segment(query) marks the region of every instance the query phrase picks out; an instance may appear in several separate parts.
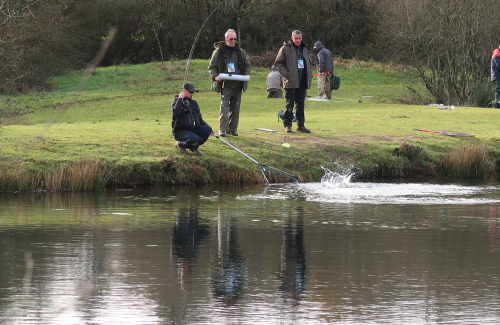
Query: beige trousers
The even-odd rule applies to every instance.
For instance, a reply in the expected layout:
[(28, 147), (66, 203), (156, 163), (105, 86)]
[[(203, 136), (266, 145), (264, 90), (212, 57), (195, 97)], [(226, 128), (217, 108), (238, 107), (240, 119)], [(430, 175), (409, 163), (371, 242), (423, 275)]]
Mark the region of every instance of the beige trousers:
[(242, 88), (223, 88), (221, 96), (221, 101), (219, 121), (219, 131), (230, 132), (236, 132), (238, 128), (239, 121), (240, 105), (242, 94)]
[(328, 99), (331, 99), (331, 93), (330, 86), (327, 74), (319, 74), (318, 77), (318, 95), (319, 97), (323, 96), (324, 92), (327, 95)]

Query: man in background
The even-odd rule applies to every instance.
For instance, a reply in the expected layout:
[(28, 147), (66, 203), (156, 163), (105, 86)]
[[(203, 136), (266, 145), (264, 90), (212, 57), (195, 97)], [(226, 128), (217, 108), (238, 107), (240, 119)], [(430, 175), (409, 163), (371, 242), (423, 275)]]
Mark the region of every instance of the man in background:
[(283, 98), (282, 89), (282, 78), (278, 71), (276, 69), (274, 65), (273, 65), (271, 69), (272, 71), (268, 74), (266, 82), (267, 86), (268, 95), (267, 98)]
[(500, 108), (500, 46), (494, 50), (492, 54), (491, 63), (491, 81), (494, 81), (496, 85), (495, 94), (495, 98), (494, 102), (490, 103), (490, 107), (491, 106), (495, 108)]
[(323, 95), (326, 94), (327, 98), (331, 100), (331, 91), (330, 86), (329, 79), (333, 74), (333, 63), (331, 53), (329, 50), (324, 47), (321, 41), (317, 41), (313, 48), (317, 55), (316, 62), (318, 74), (318, 98), (323, 98)]

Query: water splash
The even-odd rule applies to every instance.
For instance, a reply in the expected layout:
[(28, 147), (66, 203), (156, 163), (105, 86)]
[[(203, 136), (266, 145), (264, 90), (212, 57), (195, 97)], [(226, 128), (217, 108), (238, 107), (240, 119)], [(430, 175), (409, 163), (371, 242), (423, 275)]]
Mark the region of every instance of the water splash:
[(338, 173), (339, 172), (334, 172), (323, 166), (320, 166), (325, 172), (321, 179), (321, 184), (331, 187), (349, 187), (350, 182), (353, 176), (355, 175), (351, 168), (349, 167), (346, 172)]

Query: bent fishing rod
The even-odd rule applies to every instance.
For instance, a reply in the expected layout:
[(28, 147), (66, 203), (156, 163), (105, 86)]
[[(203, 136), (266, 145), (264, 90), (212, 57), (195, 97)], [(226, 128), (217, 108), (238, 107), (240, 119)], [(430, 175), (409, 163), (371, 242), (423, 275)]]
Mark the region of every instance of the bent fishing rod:
[(187, 75), (188, 71), (188, 67), (190, 63), (190, 61), (194, 51), (195, 45), (199, 36), (205, 25), (214, 12), (217, 11), (217, 10), (221, 4), (222, 4), (227, 0), (222, 0), (209, 15), (204, 22), (198, 31), (198, 32), (193, 42), (191, 50), (187, 60), (186, 65), (184, 76), (184, 83), (186, 83)]
[(285, 172), (273, 167), (265, 165), (260, 163), (237, 148), (226, 141), (222, 139), (213, 132), (210, 134), (223, 142), (227, 145), (234, 149), (258, 165), (262, 173), (267, 184), (269, 185), (270, 183), (266, 175), (265, 174), (265, 170), (269, 170), (268, 171), (277, 173), (287, 177), (294, 181), (296, 183), (300, 182), (299, 181), (298, 177), (289, 173)]
[[(212, 132), (211, 136), (214, 136), (249, 159), (258, 165), (265, 179), (267, 184), (271, 184), (265, 174), (265, 170), (271, 171), (285, 176), (291, 179), (295, 182), (299, 182), (299, 180), (296, 176), (280, 170), (276, 168), (262, 164), (257, 161), (240, 150), (229, 143), (222, 139), (213, 132)], [(200, 28), (193, 42), (192, 46), (186, 65), (184, 76), (184, 83), (186, 83), (188, 68), (198, 38), (205, 25), (214, 12), (216, 12), (220, 5), (226, 2), (226, 0), (222, 0), (209, 15), (204, 22)]]

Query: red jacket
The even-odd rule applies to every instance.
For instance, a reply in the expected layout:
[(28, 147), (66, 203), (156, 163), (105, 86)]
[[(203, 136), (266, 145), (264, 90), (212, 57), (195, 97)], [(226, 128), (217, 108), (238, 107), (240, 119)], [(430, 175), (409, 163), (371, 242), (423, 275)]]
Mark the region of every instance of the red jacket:
[(498, 48), (494, 50), (492, 55), (492, 59), (493, 58), (500, 56), (500, 52), (499, 48)]
[(492, 55), (491, 64), (491, 81), (500, 80), (500, 49), (498, 48), (497, 48), (493, 51)]

